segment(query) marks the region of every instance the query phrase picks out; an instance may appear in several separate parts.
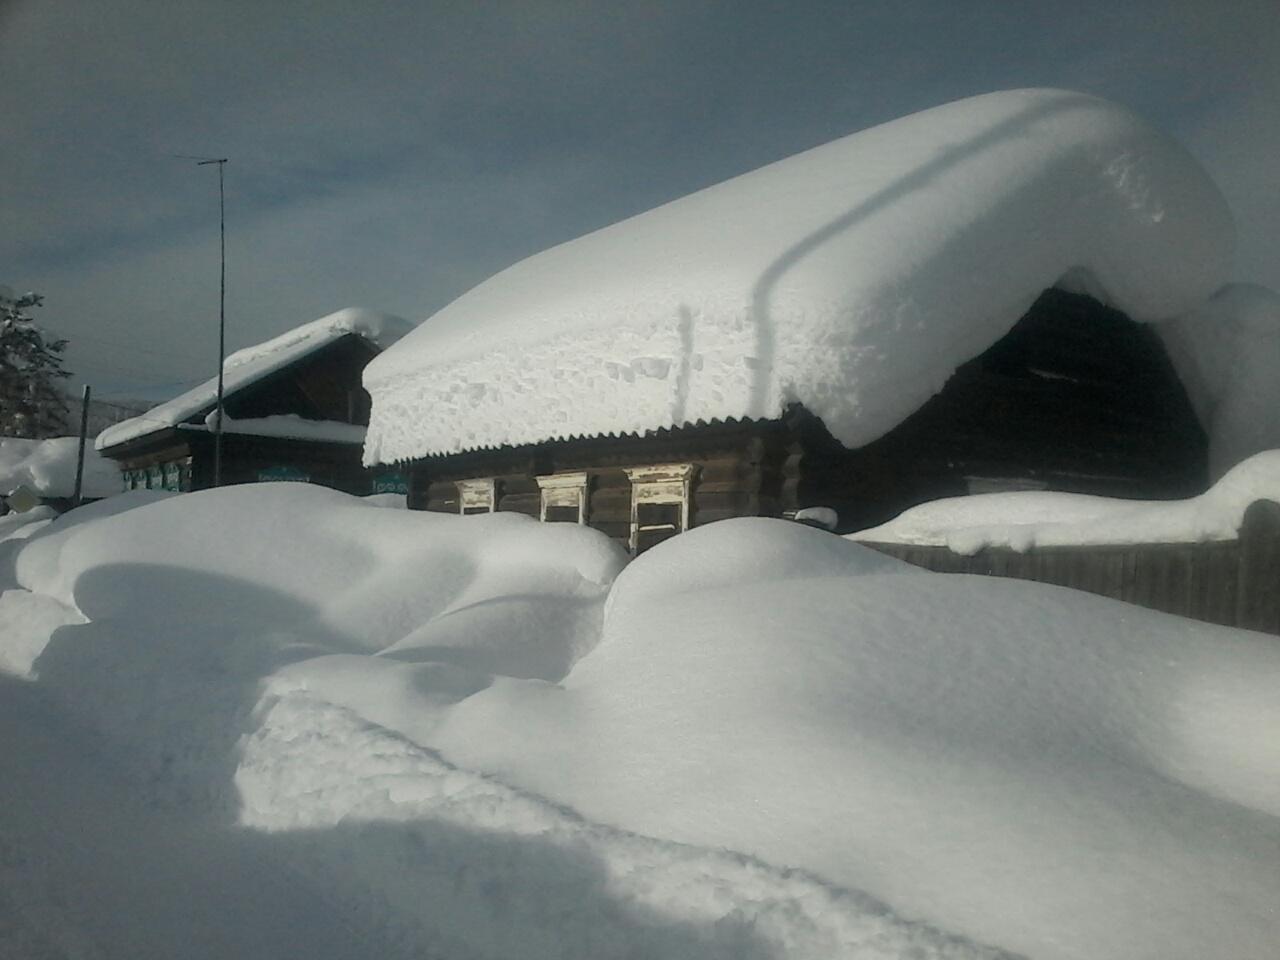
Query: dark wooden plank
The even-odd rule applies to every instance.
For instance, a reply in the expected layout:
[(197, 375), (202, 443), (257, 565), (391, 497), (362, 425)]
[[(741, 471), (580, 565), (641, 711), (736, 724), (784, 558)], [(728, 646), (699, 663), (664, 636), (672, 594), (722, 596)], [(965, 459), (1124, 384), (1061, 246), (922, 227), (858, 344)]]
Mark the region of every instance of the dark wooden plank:
[(1273, 633), (1280, 633), (1280, 505), (1272, 501), (1256, 501), (1246, 510), (1240, 533), (1239, 570), (1236, 622), (1238, 626)]

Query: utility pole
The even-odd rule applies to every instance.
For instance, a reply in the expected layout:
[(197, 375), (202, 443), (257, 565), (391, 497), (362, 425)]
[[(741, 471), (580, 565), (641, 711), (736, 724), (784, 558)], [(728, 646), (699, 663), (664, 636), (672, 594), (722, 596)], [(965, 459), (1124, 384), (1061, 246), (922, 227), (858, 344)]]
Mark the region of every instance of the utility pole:
[(77, 467), (73, 499), (73, 507), (81, 506), (83, 482), (88, 420), (91, 390), (89, 385), (85, 384), (83, 388)]
[(225, 254), (225, 214), (224, 167), (229, 158), (209, 158), (178, 155), (183, 159), (195, 160), (197, 166), (216, 164), (218, 168), (220, 228), (220, 292), (217, 391), (214, 438), (214, 488), (221, 486), (222, 445), (224, 408), (225, 321), (226, 261)]

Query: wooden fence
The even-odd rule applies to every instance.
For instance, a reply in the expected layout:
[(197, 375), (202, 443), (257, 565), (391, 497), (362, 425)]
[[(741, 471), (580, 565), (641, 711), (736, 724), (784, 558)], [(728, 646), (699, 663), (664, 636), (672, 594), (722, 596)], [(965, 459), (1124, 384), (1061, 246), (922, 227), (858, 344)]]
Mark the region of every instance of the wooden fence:
[(1237, 540), (1194, 543), (1164, 543), (1131, 545), (1039, 547), (1020, 553), (1007, 548), (987, 548), (972, 556), (958, 555), (945, 546), (923, 546), (867, 542), (869, 547), (932, 571), (1011, 577), (1061, 585), (1208, 622), (1280, 634), (1280, 504), (1262, 499), (1247, 508)]

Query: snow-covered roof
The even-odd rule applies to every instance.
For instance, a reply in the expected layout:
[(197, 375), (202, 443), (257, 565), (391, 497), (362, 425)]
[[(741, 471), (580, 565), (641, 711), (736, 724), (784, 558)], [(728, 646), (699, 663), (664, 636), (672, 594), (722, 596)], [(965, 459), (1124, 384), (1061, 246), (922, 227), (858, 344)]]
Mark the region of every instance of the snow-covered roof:
[[(229, 395), (310, 354), (343, 336), (355, 334), (384, 350), (414, 327), (413, 323), (398, 317), (362, 308), (346, 308), (295, 328), (262, 343), (244, 348), (229, 355), (224, 362), (224, 395)], [(190, 420), (206, 412), (216, 404), (217, 376), (135, 418), (120, 422), (104, 430), (95, 441), (97, 449), (102, 450)]]
[(1209, 467), (1214, 478), (1261, 450), (1280, 448), (1280, 294), (1253, 284), (1231, 284), (1218, 291), (1209, 302), (1172, 322), (1155, 326), (1161, 335), (1209, 439)]
[[(7, 495), (22, 485), (43, 498), (68, 498), (74, 495), (78, 459), (79, 437), (63, 437), (39, 440), (22, 438), (0, 437), (0, 496)], [(121, 476), (115, 464), (101, 457), (91, 446), (85, 452), (85, 464), (82, 482), (82, 495), (87, 498), (101, 498), (122, 492)]]
[(1235, 232), (1223, 197), (1187, 152), (1126, 109), (1082, 94), (1052, 90), (1017, 90), (958, 101), (860, 132), (709, 188), (519, 262), (450, 304), (366, 368), (364, 379), (374, 403), (364, 459), (369, 463), (574, 436), (626, 433), (713, 419), (777, 416), (790, 401), (803, 402), (848, 446), (859, 446), (888, 431), (938, 391), (953, 370), (1004, 335), (1044, 289), (1056, 284), (1092, 293), (1140, 321), (1174, 317), (1204, 301), (1227, 277)]

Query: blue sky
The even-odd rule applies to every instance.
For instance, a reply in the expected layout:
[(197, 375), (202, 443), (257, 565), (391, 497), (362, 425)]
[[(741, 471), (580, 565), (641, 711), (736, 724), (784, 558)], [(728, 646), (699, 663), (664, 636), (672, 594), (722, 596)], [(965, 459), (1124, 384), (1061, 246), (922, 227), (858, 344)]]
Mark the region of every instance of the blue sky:
[(229, 346), (249, 344), (346, 305), (363, 305), (421, 319), (514, 260), (741, 172), (882, 121), (960, 97), (1010, 87), (1059, 85), (1126, 103), (1180, 140), (1207, 168), (1231, 202), (1241, 237), (1236, 276), (1280, 288), (1280, 3), (1270, 0), (1105, 3), (963, 2), (948, 0), (848, 3), (427, 3), (145, 0), (11, 0), (0, 5), (0, 113), (8, 127), (0, 160), (0, 282), (46, 294), (41, 321), (72, 340), (69, 367), (99, 390), (136, 393), (211, 375), (217, 363), (217, 173), (173, 154), (227, 155)]

